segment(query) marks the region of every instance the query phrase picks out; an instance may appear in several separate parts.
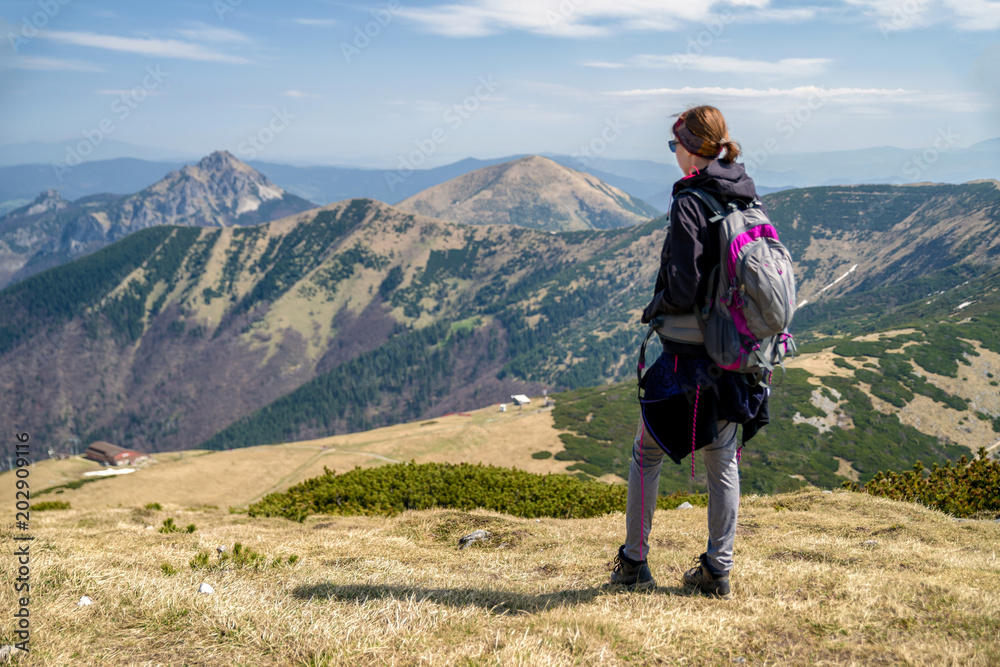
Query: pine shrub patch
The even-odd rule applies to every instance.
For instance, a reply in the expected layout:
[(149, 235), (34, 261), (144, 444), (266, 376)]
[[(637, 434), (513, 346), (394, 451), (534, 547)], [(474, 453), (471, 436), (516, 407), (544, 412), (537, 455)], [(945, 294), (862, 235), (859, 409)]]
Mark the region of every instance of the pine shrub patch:
[(339, 476), (325, 468), (325, 474), (295, 486), (283, 493), (271, 494), (248, 508), (249, 516), (280, 516), (302, 522), (309, 514), (346, 514), (393, 515), (408, 510), (447, 508), (467, 510), (482, 508), (523, 517), (586, 518), (617, 511), (624, 511), (627, 489), (622, 485), (610, 485), (594, 481), (582, 481), (566, 475), (543, 475), (479, 464), (411, 463), (365, 469), (357, 468)]
[(953, 465), (949, 460), (942, 467), (935, 463), (928, 472), (919, 460), (911, 470), (903, 473), (879, 472), (864, 487), (847, 481), (842, 485), (850, 490), (907, 502), (916, 502), (958, 517), (968, 517), (995, 514), (1000, 511), (1000, 461), (988, 459), (985, 448), (980, 448), (978, 454), (971, 462), (964, 455)]

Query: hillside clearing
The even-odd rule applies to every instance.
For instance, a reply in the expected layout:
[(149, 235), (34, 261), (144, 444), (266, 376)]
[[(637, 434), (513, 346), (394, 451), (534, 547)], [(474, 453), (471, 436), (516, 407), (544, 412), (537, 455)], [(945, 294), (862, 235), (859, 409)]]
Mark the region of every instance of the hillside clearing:
[[(172, 508), (245, 506), (269, 493), (283, 491), (293, 485), (324, 473), (324, 466), (336, 472), (400, 461), (455, 463), (479, 463), (518, 468), (535, 473), (565, 473), (571, 462), (530, 457), (541, 449), (555, 453), (563, 449), (549, 409), (534, 407), (535, 402), (523, 408), (511, 407), (501, 414), (498, 404), (478, 410), (367, 431), (281, 445), (269, 445), (217, 452), (170, 452), (153, 456), (158, 461), (134, 474), (40, 496), (41, 500), (69, 501), (73, 508), (88, 509), (123, 506), (142, 506), (153, 501)], [(82, 472), (101, 469), (98, 464), (78, 458), (63, 460), (43, 460), (30, 468), (32, 495), (46, 488), (82, 479)], [(0, 494), (13, 499), (15, 476), (10, 472), (0, 473)], [(13, 521), (13, 503), (0, 509), (0, 519)]]
[[(153, 511), (137, 508), (51, 511), (34, 516), (31, 664), (186, 665), (291, 665), (461, 664), (477, 665), (684, 664), (688, 665), (889, 664), (990, 665), (1000, 661), (1000, 574), (996, 556), (1000, 525), (984, 521), (958, 522), (926, 508), (847, 492), (824, 494), (813, 487), (793, 494), (742, 498), (731, 603), (687, 595), (679, 585), (680, 574), (704, 545), (705, 509), (660, 511), (654, 520), (650, 565), (660, 587), (648, 595), (603, 588), (609, 563), (624, 535), (624, 516), (618, 513), (588, 520), (527, 520), (490, 512), (441, 510), (407, 512), (390, 519), (370, 517), (314, 517), (301, 524), (279, 519), (253, 520), (219, 511)], [(216, 546), (238, 543), (263, 554), (272, 566), (213, 569)], [(148, 528), (168, 517), (198, 526), (195, 533), (161, 534)], [(457, 538), (483, 526), (495, 537), (459, 552)], [(199, 552), (210, 553), (207, 570), (188, 565)], [(0, 603), (14, 609), (13, 588), (3, 586)], [(2, 560), (3, 577), (14, 578), (14, 559)], [(213, 595), (196, 594), (202, 581), (214, 587)], [(76, 606), (83, 594), (94, 600), (92, 607)]]

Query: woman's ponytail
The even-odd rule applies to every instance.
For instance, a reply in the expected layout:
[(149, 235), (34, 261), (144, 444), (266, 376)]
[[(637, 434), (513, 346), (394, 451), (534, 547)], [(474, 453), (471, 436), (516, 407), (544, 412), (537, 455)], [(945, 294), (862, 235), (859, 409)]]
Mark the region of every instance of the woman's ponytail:
[(724, 154), (719, 159), (723, 162), (730, 164), (734, 162), (741, 154), (741, 148), (738, 142), (727, 140), (719, 145), (724, 150)]

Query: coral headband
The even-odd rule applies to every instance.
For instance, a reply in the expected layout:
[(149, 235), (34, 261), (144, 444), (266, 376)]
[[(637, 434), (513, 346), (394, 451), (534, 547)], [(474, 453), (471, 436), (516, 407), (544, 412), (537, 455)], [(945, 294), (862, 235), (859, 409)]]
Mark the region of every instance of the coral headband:
[[(685, 125), (683, 116), (680, 116), (673, 127), (673, 134), (684, 147), (690, 153), (709, 158), (716, 158), (722, 151), (722, 147), (710, 141), (704, 140), (691, 132)], [(713, 145), (718, 146), (713, 149)]]

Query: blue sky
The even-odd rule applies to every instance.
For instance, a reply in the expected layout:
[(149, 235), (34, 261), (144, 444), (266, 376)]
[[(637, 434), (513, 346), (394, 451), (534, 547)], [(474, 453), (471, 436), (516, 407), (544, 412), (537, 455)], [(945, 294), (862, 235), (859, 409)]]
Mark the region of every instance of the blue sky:
[(517, 153), (590, 153), (610, 158), (668, 161), (669, 116), (697, 103), (717, 105), (729, 119), (732, 136), (748, 150), (792, 153), (894, 146), (911, 149), (931, 146), (945, 134), (959, 147), (1000, 136), (1000, 2), (980, 0), (849, 0), (807, 3), (736, 0), (732, 2), (656, 0), (480, 0), (462, 3), (400, 0), (361, 2), (232, 0), (97, 2), (78, 0), (0, 1), (0, 145), (31, 141), (75, 143), (108, 139), (200, 156), (223, 147), (243, 159), (388, 168), (437, 166), (465, 157), (489, 158)]

